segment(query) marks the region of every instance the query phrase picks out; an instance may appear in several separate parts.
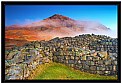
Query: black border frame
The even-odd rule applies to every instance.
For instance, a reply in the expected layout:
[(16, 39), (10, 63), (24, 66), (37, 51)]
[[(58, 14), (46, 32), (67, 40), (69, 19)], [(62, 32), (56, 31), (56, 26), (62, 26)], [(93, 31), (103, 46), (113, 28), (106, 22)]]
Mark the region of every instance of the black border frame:
[[(120, 70), (121, 60), (119, 60), (121, 58), (120, 55), (120, 36), (121, 38), (120, 34), (121, 36), (120, 30), (121, 32), (120, 26), (121, 28), (121, 2), (117, 1), (97, 1), (99, 2), (93, 1), (88, 2), (90, 1), (2, 1), (1, 4), (1, 74), (2, 72), (1, 77), (1, 83), (20, 83), (24, 82), (22, 83), (27, 82), (25, 83), (33, 82), (31, 83), (38, 82), (43, 82), (47, 83), (52, 82), (62, 82), (60, 83), (65, 82), (83, 82), (87, 83), (91, 82), (94, 83), (92, 82), (104, 83), (102, 82), (111, 83), (120, 83), (121, 81), (121, 79), (120, 74), (121, 74)], [(4, 76), (5, 70), (5, 63), (4, 65), (5, 55), (4, 57), (5, 53), (5, 5), (117, 5), (118, 9), (118, 16), (117, 14), (118, 18), (118, 56), (119, 54), (118, 58), (118, 80), (5, 80), (5, 74)]]

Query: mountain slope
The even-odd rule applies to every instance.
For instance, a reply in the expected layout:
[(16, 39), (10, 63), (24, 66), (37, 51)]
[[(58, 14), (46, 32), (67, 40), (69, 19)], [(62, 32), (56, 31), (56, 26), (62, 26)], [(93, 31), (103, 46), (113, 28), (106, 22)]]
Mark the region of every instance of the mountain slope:
[(79, 35), (83, 33), (101, 33), (101, 34), (105, 32), (106, 34), (109, 30), (110, 32), (110, 29), (99, 23), (90, 21), (77, 21), (65, 16), (57, 14), (54, 15), (49, 17), (41, 21), (32, 23), (31, 24), (21, 25), (17, 25), (7, 26), (6, 28), (5, 35), (6, 33), (5, 37), (10, 39), (25, 40), (29, 41), (42, 40), (49, 40), (55, 37), (59, 37), (74, 36)]

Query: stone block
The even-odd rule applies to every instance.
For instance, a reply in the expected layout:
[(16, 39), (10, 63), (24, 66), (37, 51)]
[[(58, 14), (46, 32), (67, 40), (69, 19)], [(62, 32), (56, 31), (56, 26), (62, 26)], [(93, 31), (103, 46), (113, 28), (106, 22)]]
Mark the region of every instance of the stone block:
[(73, 57), (72, 55), (70, 59), (74, 59), (74, 55)]
[(90, 70), (96, 70), (96, 66), (90, 66)]
[(95, 62), (94, 61), (90, 61), (90, 65), (95, 65)]
[(106, 71), (105, 70), (104, 75), (109, 75), (110, 73), (110, 71)]
[(103, 62), (103, 60), (99, 60), (98, 63), (100, 65), (104, 65)]
[(71, 60), (68, 60), (69, 65), (70, 64), (74, 64), (74, 60), (73, 59), (69, 59)]
[(94, 71), (87, 71), (92, 74), (96, 74), (98, 72)]
[(84, 69), (89, 70), (89, 66), (88, 65), (84, 65)]
[(117, 61), (113, 61), (113, 65), (117, 65)]

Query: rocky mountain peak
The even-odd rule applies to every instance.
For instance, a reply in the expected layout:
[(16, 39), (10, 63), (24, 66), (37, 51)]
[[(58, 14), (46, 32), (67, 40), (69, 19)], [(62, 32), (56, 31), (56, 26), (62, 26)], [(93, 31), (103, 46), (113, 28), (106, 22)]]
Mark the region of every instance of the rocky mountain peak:
[(70, 18), (59, 14), (54, 14), (54, 15), (46, 19), (54, 19), (67, 20), (74, 20)]

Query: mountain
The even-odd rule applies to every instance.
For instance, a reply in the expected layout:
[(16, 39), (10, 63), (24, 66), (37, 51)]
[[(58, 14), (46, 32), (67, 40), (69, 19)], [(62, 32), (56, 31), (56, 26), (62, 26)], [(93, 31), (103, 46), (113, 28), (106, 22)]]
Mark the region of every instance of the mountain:
[(79, 35), (85, 33), (95, 33), (99, 34), (99, 33), (103, 34), (104, 32), (106, 35), (109, 30), (110, 32), (110, 29), (103, 25), (97, 22), (89, 21), (78, 21), (73, 19), (59, 14), (55, 14), (55, 15), (49, 17), (41, 21), (35, 22), (29, 24), (21, 25), (17, 25), (7, 26), (6, 29), (5, 34), (5, 38), (10, 39), (25, 40), (29, 41), (42, 40), (49, 40), (56, 37), (60, 37), (73, 36)]

